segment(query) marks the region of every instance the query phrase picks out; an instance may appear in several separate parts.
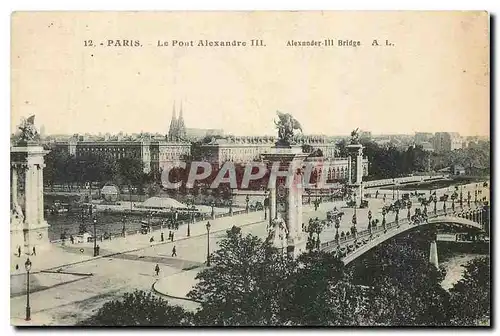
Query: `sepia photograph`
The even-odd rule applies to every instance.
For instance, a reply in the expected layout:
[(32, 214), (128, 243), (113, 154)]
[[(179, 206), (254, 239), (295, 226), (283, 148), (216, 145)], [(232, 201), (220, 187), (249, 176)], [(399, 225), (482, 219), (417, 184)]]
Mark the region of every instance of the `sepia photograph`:
[(490, 220), (491, 216), (490, 65), (490, 14), (485, 11), (79, 11), (19, 11), (11, 13), (10, 208), (10, 324), (14, 326), (138, 327), (492, 327)]

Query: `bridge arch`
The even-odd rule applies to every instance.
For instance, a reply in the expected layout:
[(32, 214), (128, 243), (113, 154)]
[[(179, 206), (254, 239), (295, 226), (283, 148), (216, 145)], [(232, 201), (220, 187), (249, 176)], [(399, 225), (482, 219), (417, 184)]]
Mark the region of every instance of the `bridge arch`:
[(424, 222), (417, 224), (412, 223), (405, 219), (399, 221), (399, 228), (397, 223), (394, 222), (387, 225), (387, 229), (385, 233), (381, 227), (377, 227), (373, 233), (371, 240), (368, 230), (365, 230), (359, 233), (356, 240), (352, 239), (344, 242), (340, 242), (340, 245), (334, 244), (327, 244), (322, 250), (331, 252), (340, 249), (346, 251), (352, 250), (347, 255), (342, 258), (345, 266), (372, 249), (395, 236), (414, 229), (418, 227), (426, 226), (434, 224), (447, 224), (462, 225), (471, 228), (482, 230), (483, 228), (481, 224), (469, 219), (455, 215), (438, 214)]

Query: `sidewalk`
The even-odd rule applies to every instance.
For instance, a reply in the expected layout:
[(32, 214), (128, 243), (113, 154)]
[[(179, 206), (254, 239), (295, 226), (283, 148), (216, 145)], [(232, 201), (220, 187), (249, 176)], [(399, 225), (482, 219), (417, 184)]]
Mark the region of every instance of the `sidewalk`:
[[(38, 272), (44, 270), (61, 268), (69, 265), (88, 261), (104, 257), (115, 254), (135, 251), (152, 246), (161, 244), (160, 237), (162, 230), (156, 230), (151, 233), (143, 235), (137, 234), (110, 240), (98, 241), (101, 253), (99, 257), (93, 257), (93, 243), (87, 243), (73, 244), (66, 242), (64, 246), (62, 243), (50, 244), (47, 249), (38, 251), (36, 256), (21, 255), (21, 257), (11, 255), (11, 274), (15, 275), (26, 273), (24, 265), (25, 261), (29, 257), (32, 264), (32, 273)], [(211, 225), (210, 232), (213, 233), (230, 229), (233, 225), (242, 226), (263, 222), (264, 214), (263, 210), (229, 217), (218, 218), (214, 220), (209, 220)], [(190, 225), (190, 237), (187, 237), (187, 225), (182, 226), (178, 231), (173, 230), (174, 234), (174, 241), (189, 239), (207, 234), (206, 226), (207, 222), (197, 222)], [(163, 229), (165, 243), (168, 243), (168, 229)], [(154, 243), (149, 243), (150, 237), (154, 237)], [(19, 269), (15, 270), (17, 264)]]
[(196, 275), (203, 269), (194, 269), (196, 270), (184, 271), (176, 274), (161, 278), (153, 284), (152, 288), (156, 292), (161, 295), (165, 296), (169, 298), (179, 299), (196, 303), (196, 302), (192, 300), (187, 298), (187, 295), (198, 282), (199, 281), (195, 279)]

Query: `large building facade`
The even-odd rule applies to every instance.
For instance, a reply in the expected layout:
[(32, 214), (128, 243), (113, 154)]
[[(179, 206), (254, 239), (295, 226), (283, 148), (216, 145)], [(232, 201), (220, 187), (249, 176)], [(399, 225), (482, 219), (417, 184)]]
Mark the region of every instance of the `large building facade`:
[[(236, 164), (243, 164), (253, 161), (261, 161), (261, 154), (270, 153), (277, 140), (274, 136), (229, 136), (224, 138), (213, 138), (210, 142), (204, 143), (195, 143), (192, 147), (192, 156), (193, 160), (210, 162), (215, 168), (219, 168), (226, 162), (232, 162)], [(327, 170), (327, 175), (329, 180), (344, 179), (348, 177), (348, 158), (343, 158), (338, 156), (338, 151), (334, 142), (330, 142), (325, 136), (303, 136), (297, 139), (298, 144), (305, 146), (310, 146), (312, 151), (321, 150), (322, 157), (313, 159), (319, 163), (318, 168), (320, 173), (323, 168)], [(369, 169), (368, 158), (363, 158), (363, 176), (368, 175)]]
[(186, 159), (191, 154), (191, 145), (187, 142), (180, 142), (149, 140), (123, 141), (79, 141), (73, 139), (67, 142), (55, 142), (55, 149), (66, 151), (69, 154), (77, 157), (81, 157), (87, 154), (102, 155), (111, 157), (118, 160), (126, 157), (140, 159), (143, 164), (145, 174), (154, 171), (158, 171), (168, 165)]
[(447, 151), (451, 151), (463, 148), (463, 140), (459, 133), (453, 132), (437, 132), (434, 136), (434, 149), (436, 153), (442, 153)]

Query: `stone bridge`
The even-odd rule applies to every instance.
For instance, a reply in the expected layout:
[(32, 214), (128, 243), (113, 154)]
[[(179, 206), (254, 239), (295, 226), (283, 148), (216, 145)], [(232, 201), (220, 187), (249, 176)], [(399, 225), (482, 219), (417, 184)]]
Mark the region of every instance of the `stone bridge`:
[[(339, 237), (335, 240), (323, 243), (320, 249), (327, 252), (333, 252), (340, 256), (346, 265), (378, 245), (395, 236), (418, 227), (435, 224), (453, 224), (473, 228), (479, 230), (485, 230), (484, 222), (489, 220), (489, 207), (477, 206), (468, 207), (464, 205), (462, 208), (456, 207), (455, 211), (447, 210), (441, 210), (434, 212), (429, 212), (426, 219), (414, 220), (409, 220), (406, 218), (387, 223), (381, 226), (372, 227), (349, 236)], [(437, 264), (437, 248), (434, 246), (435, 251), (432, 251), (435, 241), (431, 243), (431, 254), (436, 254), (436, 260), (431, 262)]]

